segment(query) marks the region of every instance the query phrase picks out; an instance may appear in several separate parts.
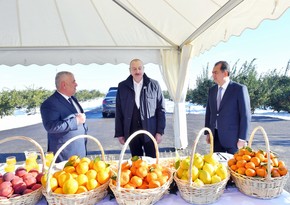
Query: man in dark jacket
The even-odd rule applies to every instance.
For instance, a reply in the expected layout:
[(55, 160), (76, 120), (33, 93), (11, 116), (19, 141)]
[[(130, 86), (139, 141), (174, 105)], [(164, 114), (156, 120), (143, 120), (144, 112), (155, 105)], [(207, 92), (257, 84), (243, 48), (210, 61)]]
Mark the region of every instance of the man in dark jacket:
[[(150, 78), (144, 73), (144, 66), (142, 61), (138, 59), (135, 59), (130, 62), (130, 76), (125, 80), (119, 83), (116, 101), (115, 130), (115, 136), (123, 145), (131, 134), (138, 130), (146, 130), (152, 134), (156, 138), (157, 144), (161, 142), (165, 127), (166, 120), (165, 117), (165, 104), (163, 95), (159, 84), (157, 81)], [(145, 151), (145, 155), (155, 158), (156, 156), (156, 152), (153, 141), (147, 136), (139, 135), (132, 140), (129, 145), (132, 156), (143, 156)]]

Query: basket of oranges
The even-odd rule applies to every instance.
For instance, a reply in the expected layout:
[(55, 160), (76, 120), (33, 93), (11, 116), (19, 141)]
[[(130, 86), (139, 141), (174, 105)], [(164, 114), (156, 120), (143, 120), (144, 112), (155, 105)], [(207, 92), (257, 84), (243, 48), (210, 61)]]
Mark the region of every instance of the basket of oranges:
[[(107, 190), (109, 183), (111, 175), (111, 169), (109, 164), (105, 162), (105, 157), (103, 148), (100, 142), (95, 138), (89, 135), (80, 135), (70, 139), (66, 143), (62, 145), (56, 153), (52, 161), (47, 173), (43, 176), (42, 180), (43, 190), (42, 189), (43, 194), (46, 198), (48, 204), (77, 205), (93, 205), (102, 200), (107, 194)], [(74, 155), (69, 158), (69, 159), (61, 169), (57, 171), (53, 171), (54, 169), (55, 161), (62, 150), (69, 144), (73, 141), (82, 138), (87, 138), (97, 143), (101, 152), (101, 158), (97, 157), (91, 160), (90, 158), (86, 157), (81, 157)]]
[[(28, 137), (22, 136), (14, 136), (12, 137), (8, 137), (4, 139), (0, 140), (0, 144), (11, 141), (16, 140), (22, 140), (27, 141), (33, 144), (39, 151), (42, 162), (42, 168), (38, 169), (34, 169), (28, 170), (24, 166), (16, 165), (16, 158), (14, 157), (10, 157), (10, 161), (6, 161), (5, 173), (1, 173), (0, 182), (0, 205), (13, 205), (28, 204), (35, 205), (41, 199), (42, 195), (42, 191), (41, 186), (40, 179), (43, 174), (44, 170), (45, 160), (44, 153), (42, 147), (34, 140)], [(13, 158), (13, 162), (11, 159)]]
[[(283, 161), (278, 159), (277, 155), (270, 151), (269, 141), (266, 133), (262, 126), (257, 126), (253, 131), (250, 137), (248, 146), (238, 150), (238, 152), (234, 154), (233, 158), (229, 159), (228, 162), (229, 169), (233, 180), (240, 191), (246, 195), (258, 198), (265, 199), (269, 199), (274, 198), (280, 195), (283, 191), (285, 185), (289, 176), (288, 170)], [(266, 147), (266, 151), (261, 150), (255, 151), (251, 148), (252, 142), (255, 134), (258, 129), (262, 132), (265, 142)]]
[[(159, 153), (157, 143), (154, 137), (147, 131), (143, 130), (139, 130), (132, 134), (126, 141), (122, 149), (118, 163), (118, 167), (114, 170), (115, 174), (113, 175), (109, 185), (115, 197), (118, 204), (125, 205), (131, 204), (134, 205), (141, 205), (153, 204), (160, 200), (163, 196), (169, 192), (169, 187), (173, 180), (172, 172), (170, 168), (163, 166), (159, 164)], [(124, 154), (127, 147), (131, 140), (140, 134), (144, 134), (151, 138), (154, 143), (155, 148), (156, 152), (156, 161), (152, 158), (151, 162), (144, 157), (135, 156), (127, 161), (123, 160)]]
[[(179, 165), (174, 175), (174, 179), (176, 183), (179, 190), (181, 196), (186, 202), (196, 204), (207, 204), (212, 203), (218, 200), (223, 193), (230, 176), (230, 174), (226, 166), (214, 158), (213, 151), (213, 138), (211, 130), (208, 128), (204, 128), (200, 130), (200, 131), (193, 145), (191, 156), (180, 160)], [(208, 131), (210, 136), (210, 153), (203, 155), (196, 153), (196, 148), (200, 137), (204, 132), (204, 131)]]

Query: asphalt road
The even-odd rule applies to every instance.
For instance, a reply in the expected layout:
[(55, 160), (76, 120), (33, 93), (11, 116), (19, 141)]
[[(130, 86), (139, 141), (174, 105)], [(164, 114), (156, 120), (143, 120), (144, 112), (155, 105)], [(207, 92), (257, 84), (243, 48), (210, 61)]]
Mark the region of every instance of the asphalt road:
[[(251, 127), (251, 132), (255, 127), (262, 126), (265, 130), (269, 139), (270, 149), (279, 155), (279, 159), (283, 160), (290, 168), (290, 149), (289, 130), (290, 122), (288, 121), (275, 118), (265, 117), (258, 117), (256, 116), (252, 118)], [(97, 138), (101, 143), (106, 154), (118, 157), (122, 148), (117, 139), (113, 138), (114, 134), (114, 118), (102, 118), (100, 110), (96, 109), (86, 113), (87, 117), (87, 122), (89, 129), (89, 134)], [(0, 131), (0, 139), (12, 136), (27, 136), (37, 141), (42, 146), (45, 152), (47, 145), (46, 133), (41, 123), (34, 125), (2, 131)], [(187, 149), (179, 152), (187, 154), (190, 153), (194, 140), (197, 136), (199, 131), (204, 127), (204, 115), (188, 114), (187, 117), (187, 131), (189, 144)], [(16, 154), (16, 155), (24, 158), (23, 151), (35, 149), (31, 143), (20, 140), (8, 142), (0, 145), (0, 162), (4, 160), (7, 155)], [(175, 154), (169, 150), (174, 150), (173, 114), (167, 114), (166, 116), (167, 122), (164, 137), (163, 135), (163, 140), (159, 145), (160, 155), (172, 156)], [(252, 148), (256, 149), (266, 149), (265, 142), (262, 132), (257, 131), (254, 137)], [(209, 145), (206, 144), (204, 139), (202, 136), (198, 143), (197, 152), (204, 154), (209, 152)], [(88, 151), (93, 154), (99, 153), (99, 148), (96, 143), (88, 143)], [(290, 179), (288, 179), (285, 189), (290, 193)]]

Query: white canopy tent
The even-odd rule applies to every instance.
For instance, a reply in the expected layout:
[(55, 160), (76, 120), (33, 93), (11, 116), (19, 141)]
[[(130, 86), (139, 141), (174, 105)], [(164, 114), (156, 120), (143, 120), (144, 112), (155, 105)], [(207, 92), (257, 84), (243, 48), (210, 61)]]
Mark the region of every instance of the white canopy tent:
[(198, 55), (221, 41), (226, 41), (233, 35), (239, 35), (247, 28), (256, 28), (263, 19), (276, 19), (290, 7), (290, 0), (159, 0), (0, 0), (0, 64), (12, 66), (17, 64), (28, 65), (35, 64), (40, 65), (51, 64), (55, 65), (64, 64), (72, 65), (77, 63), (86, 64), (96, 63), (101, 64), (109, 63), (113, 64), (128, 63), (134, 58), (141, 58), (145, 63), (154, 63), (160, 65), (161, 72), (170, 94), (175, 103), (174, 118), (175, 146), (179, 148), (185, 148), (188, 144), (187, 140), (186, 115), (184, 105), (188, 80), (188, 66), (190, 58)]

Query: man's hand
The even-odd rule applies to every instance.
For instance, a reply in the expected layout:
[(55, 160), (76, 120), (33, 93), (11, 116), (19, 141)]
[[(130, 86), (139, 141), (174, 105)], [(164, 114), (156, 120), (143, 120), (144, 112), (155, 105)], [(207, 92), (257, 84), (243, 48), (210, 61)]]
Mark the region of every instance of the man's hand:
[(247, 141), (243, 140), (241, 140), (239, 139), (237, 143), (237, 148), (240, 149), (244, 147), (245, 146), (247, 146)]
[(210, 135), (208, 133), (206, 136), (206, 140), (207, 144), (210, 144)]
[(118, 138), (118, 139), (120, 143), (120, 144), (124, 145), (125, 143), (125, 137), (121, 136), (119, 137)]
[(156, 133), (155, 137), (157, 144), (161, 143), (162, 139), (162, 135), (158, 133)]
[(86, 115), (83, 113), (77, 113), (76, 116), (77, 124), (81, 124), (85, 123), (86, 119)]

